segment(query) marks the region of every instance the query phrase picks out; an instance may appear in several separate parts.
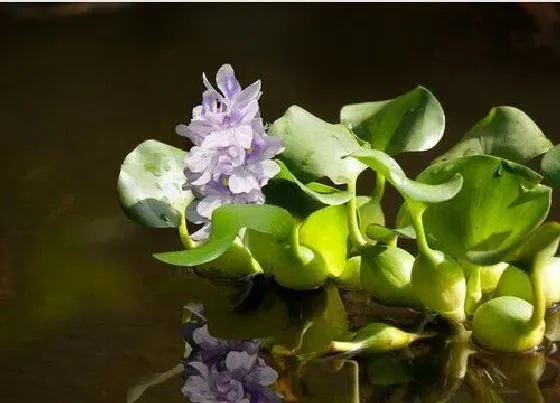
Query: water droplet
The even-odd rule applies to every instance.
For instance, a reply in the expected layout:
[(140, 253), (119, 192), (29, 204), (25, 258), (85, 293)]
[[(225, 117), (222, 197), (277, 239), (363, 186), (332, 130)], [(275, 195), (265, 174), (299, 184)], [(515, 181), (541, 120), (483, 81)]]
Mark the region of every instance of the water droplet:
[(167, 223), (170, 222), (169, 216), (168, 218), (163, 212), (161, 215), (160, 213), (160, 219), (165, 222)]

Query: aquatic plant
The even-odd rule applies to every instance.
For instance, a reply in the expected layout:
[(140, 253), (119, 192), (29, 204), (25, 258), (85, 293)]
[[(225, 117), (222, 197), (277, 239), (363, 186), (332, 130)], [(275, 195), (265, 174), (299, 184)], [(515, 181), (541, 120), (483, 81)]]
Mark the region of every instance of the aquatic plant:
[[(185, 374), (184, 395), (192, 401), (265, 402), (284, 397), (355, 402), (360, 401), (359, 372), (364, 371), (373, 386), (407, 382), (413, 379), (411, 364), (398, 354), (418, 355), (417, 345), (450, 341), (448, 364), (441, 371), (459, 381), (466, 376), (470, 356), (485, 351), (521, 353), (538, 348), (545, 340), (547, 311), (560, 302), (558, 291), (560, 223), (546, 221), (551, 207), (553, 188), (560, 187), (560, 145), (554, 146), (523, 111), (509, 106), (494, 107), (454, 146), (432, 162), (412, 180), (396, 161), (404, 154), (431, 150), (444, 135), (445, 120), (442, 106), (430, 91), (421, 86), (394, 99), (345, 105), (341, 109), (339, 122), (329, 123), (296, 105), (267, 127), (259, 112), (260, 80), (243, 89), (230, 65), (224, 64), (216, 74), (217, 91), (203, 74), (202, 104), (193, 108), (191, 123), (178, 125), (175, 131), (192, 142), (188, 151), (147, 139), (127, 155), (121, 167), (117, 187), (120, 204), (131, 219), (150, 228), (177, 228), (183, 249), (153, 255), (159, 261), (189, 270), (188, 278), (181, 280), (187, 302), (204, 304), (204, 313), (190, 311), (186, 337), (190, 350), (182, 365)], [(402, 198), (396, 222), (389, 226), (382, 209), (386, 186), (392, 185)], [(372, 172), (377, 180), (369, 195), (358, 195), (358, 179)], [(542, 156), (540, 168), (530, 168), (536, 158)]]

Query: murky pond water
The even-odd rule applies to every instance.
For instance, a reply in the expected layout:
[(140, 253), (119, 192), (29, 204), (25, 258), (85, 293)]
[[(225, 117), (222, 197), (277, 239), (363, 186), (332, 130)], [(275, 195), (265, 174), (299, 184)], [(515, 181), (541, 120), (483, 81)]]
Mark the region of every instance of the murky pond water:
[[(174, 124), (185, 121), (192, 107), (199, 102), (201, 71), (212, 72), (225, 61), (234, 65), (243, 84), (260, 76), (264, 93), (261, 103), (265, 120), (272, 121), (296, 102), (326, 119), (336, 119), (340, 105), (361, 100), (390, 98), (420, 84), (432, 89), (445, 108), (447, 120), (446, 137), (432, 154), (407, 157), (399, 161), (414, 174), (436, 154), (446, 149), (493, 105), (509, 104), (523, 108), (555, 143), (559, 143), (556, 99), (560, 88), (560, 71), (557, 57), (514, 42), (524, 38), (522, 19), (506, 7), (451, 6), (194, 4), (133, 6), (110, 12), (34, 19), (3, 16), (0, 22), (0, 165), (4, 180), (0, 207), (0, 402), (124, 402), (127, 389), (146, 375), (172, 367), (184, 353), (180, 329), (185, 290), (172, 269), (152, 259), (150, 253), (179, 246), (174, 232), (142, 229), (127, 220), (116, 202), (115, 187), (119, 166), (125, 154), (144, 139), (155, 138), (180, 147), (183, 141), (174, 134)], [(555, 377), (558, 361), (540, 352), (502, 365), (521, 368), (509, 381), (534, 392), (535, 385), (516, 381), (548, 364), (539, 384), (547, 401), (557, 401), (559, 392)], [(174, 379), (148, 393), (142, 402), (182, 402), (180, 379)], [(483, 355), (472, 360), (479, 368), (470, 381), (489, 399), (484, 379), (493, 360)], [(408, 389), (390, 388), (371, 395), (374, 402), (391, 395), (395, 401), (412, 399)], [(422, 354), (426, 359), (424, 374), (438, 370), (428, 364), (438, 356)], [(505, 393), (507, 401), (528, 401), (521, 393)], [(390, 217), (396, 214), (394, 203), (386, 203)], [(552, 211), (550, 219), (560, 219), (560, 211)], [(444, 350), (428, 343), (421, 348)], [(513, 389), (504, 380), (503, 389)]]

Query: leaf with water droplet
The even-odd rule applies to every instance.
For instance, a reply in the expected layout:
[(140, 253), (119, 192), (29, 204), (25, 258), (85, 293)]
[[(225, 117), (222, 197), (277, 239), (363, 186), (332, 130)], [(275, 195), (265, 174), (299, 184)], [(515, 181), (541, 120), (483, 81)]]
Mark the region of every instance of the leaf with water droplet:
[(126, 157), (121, 167), (118, 179), (117, 190), (119, 201), (123, 209), (129, 218), (138, 223), (152, 228), (171, 228), (179, 226), (181, 216), (193, 198), (191, 191), (183, 191), (182, 186), (185, 181), (184, 170), (185, 152), (178, 148), (170, 146), (154, 140), (147, 140), (139, 145), (130, 153)]

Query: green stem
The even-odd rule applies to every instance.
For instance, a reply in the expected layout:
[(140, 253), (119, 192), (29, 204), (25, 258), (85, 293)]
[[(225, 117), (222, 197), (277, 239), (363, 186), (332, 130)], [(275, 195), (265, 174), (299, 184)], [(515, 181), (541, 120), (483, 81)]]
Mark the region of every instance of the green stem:
[(385, 189), (386, 181), (386, 177), (378, 172), (376, 174), (376, 182), (373, 194), (372, 195), (372, 199), (377, 201), (380, 202), (383, 196)]
[(471, 343), (471, 332), (466, 330), (462, 324), (459, 324), (455, 329), (455, 335), (451, 347), (450, 355), (447, 366), (446, 375), (459, 381), (465, 377), (468, 367), (468, 362), (469, 356), (475, 352)]
[(186, 209), (184, 209), (182, 214), (181, 215), (180, 219), (179, 232), (181, 241), (185, 249), (192, 249), (196, 247), (197, 243), (191, 239), (190, 234), (189, 234), (186, 222)]
[(290, 240), (290, 247), (294, 256), (304, 264), (309, 263), (315, 256), (312, 250), (301, 246), (299, 242), (299, 232), (301, 224), (300, 223), (293, 226), (291, 235)]
[(546, 301), (545, 288), (546, 284), (545, 273), (546, 267), (550, 259), (556, 254), (560, 240), (560, 233), (556, 232), (554, 234), (545, 245), (534, 257), (532, 263), (531, 277), (533, 300), (533, 312), (528, 324), (529, 330), (534, 330), (541, 326), (544, 320), (546, 312)]
[(482, 298), (481, 273), (481, 266), (477, 265), (472, 265), (470, 268), (470, 272), (467, 284), (466, 296), (465, 301), (465, 312), (468, 316), (473, 313), (476, 307)]
[(348, 205), (349, 223), (349, 227), (350, 237), (352, 244), (355, 248), (360, 248), (368, 244), (363, 236), (360, 229), (358, 221), (358, 213), (356, 191), (356, 178), (348, 184), (348, 191), (352, 193), (353, 197), (349, 200)]
[(538, 255), (535, 259), (531, 273), (531, 282), (533, 298), (533, 312), (528, 324), (529, 329), (532, 330), (537, 329), (542, 323), (545, 317), (546, 309), (545, 280), (543, 277), (543, 273), (548, 259), (540, 258)]
[(407, 198), (406, 201), (409, 210), (412, 217), (413, 225), (415, 229), (418, 252), (428, 257), (432, 256), (432, 251), (428, 245), (423, 223), (423, 214), (426, 209), (426, 205), (422, 203), (418, 202), (412, 200)]

